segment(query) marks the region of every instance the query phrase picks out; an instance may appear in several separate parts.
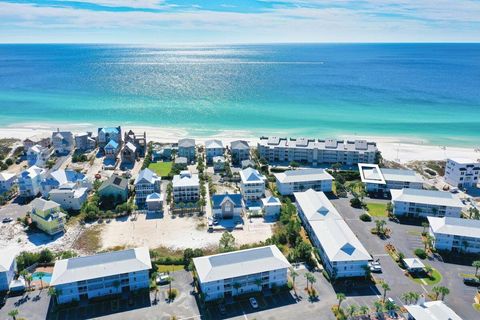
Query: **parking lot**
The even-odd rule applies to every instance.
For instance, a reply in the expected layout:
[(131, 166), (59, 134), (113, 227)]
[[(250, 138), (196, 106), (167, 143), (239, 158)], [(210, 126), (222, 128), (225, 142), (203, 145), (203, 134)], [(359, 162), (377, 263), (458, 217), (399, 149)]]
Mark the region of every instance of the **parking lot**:
[(30, 206), (28, 205), (21, 205), (14, 203), (3, 206), (3, 207), (0, 208), (0, 221), (7, 217), (12, 218), (15, 222), (18, 218), (22, 218), (26, 215), (29, 210), (30, 212)]
[[(375, 278), (383, 280), (388, 283), (391, 289), (387, 294), (399, 305), (404, 305), (400, 298), (403, 293), (410, 291), (426, 294), (431, 292), (432, 286), (415, 283), (404, 275), (403, 271), (386, 252), (385, 245), (391, 243), (408, 258), (415, 257), (414, 252), (415, 248), (424, 248), (421, 238), (423, 227), (419, 224), (403, 224), (391, 221), (387, 221), (386, 227), (392, 230), (391, 237), (384, 240), (370, 233), (370, 229), (375, 227), (375, 222), (362, 222), (359, 217), (363, 210), (350, 207), (349, 198), (340, 198), (331, 200), (350, 227), (374, 259), (379, 259), (382, 266), (382, 273), (372, 274)], [(444, 301), (464, 319), (474, 319), (480, 316), (472, 307), (473, 299), (476, 289), (463, 284), (461, 274), (471, 274), (475, 272), (474, 268), (469, 265), (446, 263), (439, 258), (428, 258), (423, 262), (430, 265), (441, 273), (443, 277), (440, 283), (435, 285), (448, 287), (450, 291)], [(345, 306), (352, 304), (361, 304), (365, 302), (365, 297), (356, 297), (345, 292), (349, 298), (345, 302)]]

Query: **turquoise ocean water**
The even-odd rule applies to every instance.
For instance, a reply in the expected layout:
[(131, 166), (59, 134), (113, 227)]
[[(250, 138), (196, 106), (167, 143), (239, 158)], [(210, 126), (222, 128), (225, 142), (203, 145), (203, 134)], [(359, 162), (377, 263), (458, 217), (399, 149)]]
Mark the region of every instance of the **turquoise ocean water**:
[(225, 130), (246, 130), (256, 135), (271, 134), (319, 137), (354, 135), (387, 136), (426, 139), (431, 143), (464, 146), (480, 146), (480, 44), (299, 44), (295, 45), (245, 45), (162, 47), (149, 46), (73, 45), (0, 45), (0, 127), (20, 123), (77, 123), (137, 125), (186, 128), (196, 135), (209, 135)]

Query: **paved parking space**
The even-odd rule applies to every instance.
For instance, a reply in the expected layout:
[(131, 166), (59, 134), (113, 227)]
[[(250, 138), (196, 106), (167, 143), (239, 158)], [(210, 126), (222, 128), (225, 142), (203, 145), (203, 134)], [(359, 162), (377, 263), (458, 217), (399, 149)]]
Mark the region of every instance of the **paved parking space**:
[(0, 310), (0, 319), (11, 319), (8, 314), (11, 310), (16, 309), (19, 311), (18, 318), (24, 318), (30, 320), (42, 320), (47, 319), (47, 315), (50, 302), (50, 298), (47, 293), (47, 290), (43, 290), (39, 295), (38, 292), (31, 292), (23, 296), (11, 297), (7, 299), (6, 303)]
[(31, 208), (29, 205), (21, 205), (14, 203), (3, 206), (3, 207), (0, 208), (0, 222), (4, 217), (9, 217), (13, 219), (13, 220), (17, 220), (19, 218), (23, 218)]

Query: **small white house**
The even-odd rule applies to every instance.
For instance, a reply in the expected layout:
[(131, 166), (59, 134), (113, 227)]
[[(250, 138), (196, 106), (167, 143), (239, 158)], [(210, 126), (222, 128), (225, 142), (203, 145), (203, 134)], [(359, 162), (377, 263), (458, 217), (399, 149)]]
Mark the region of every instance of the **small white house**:
[(11, 283), (17, 270), (16, 257), (19, 251), (12, 248), (5, 249), (0, 249), (0, 292), (9, 290), (10, 283)]
[(0, 194), (10, 191), (16, 182), (17, 178), (16, 174), (5, 171), (1, 171), (3, 172), (0, 172)]
[(413, 273), (420, 273), (424, 271), (425, 270), (425, 266), (421, 260), (417, 258), (404, 258), (403, 261), (404, 266), (407, 268), (408, 272)]
[(408, 320), (461, 320), (463, 319), (459, 316), (449, 307), (441, 300), (436, 301), (432, 301), (426, 302), (424, 297), (422, 296), (419, 300), (417, 304), (405, 305), (404, 307), (408, 313)]
[(265, 185), (266, 177), (262, 175), (256, 170), (250, 167), (240, 171), (240, 175), (241, 181), (240, 187), (242, 195), (245, 201), (253, 201), (261, 199), (265, 193)]
[(418, 189), (423, 189), (423, 179), (419, 174), (412, 170), (379, 168), (379, 166), (375, 164), (366, 164), (362, 163), (358, 165), (361, 179), (365, 186), (365, 190), (368, 192), (377, 193), (386, 193), (393, 189), (401, 189), (405, 188)]
[(328, 192), (332, 192), (332, 183), (334, 179), (325, 169), (301, 169), (299, 170), (290, 170), (283, 172), (274, 174), (278, 191), (282, 195), (291, 195), (295, 192), (301, 192), (310, 189), (317, 191)]
[(459, 158), (449, 158), (446, 163), (445, 176), (445, 181), (449, 184), (455, 187), (462, 188), (467, 188), (476, 187), (479, 182), (480, 176), (480, 161), (478, 160)]
[(266, 218), (274, 218), (279, 216), (281, 208), (281, 203), (279, 199), (275, 197), (271, 196), (270, 197), (264, 198), (261, 199), (262, 203), (262, 207), (265, 219)]
[(69, 183), (62, 185), (57, 189), (51, 190), (49, 194), (49, 199), (59, 204), (62, 209), (67, 210), (73, 210), (77, 211), (80, 210), (83, 204), (87, 199), (88, 193), (88, 189), (84, 187), (79, 187), (73, 183)]
[(147, 196), (145, 203), (146, 201), (146, 209), (150, 212), (159, 212), (163, 211), (163, 194), (159, 193), (152, 193)]
[(434, 245), (437, 250), (472, 253), (480, 253), (480, 220), (465, 219), (449, 217), (428, 217), (430, 235), (434, 238)]

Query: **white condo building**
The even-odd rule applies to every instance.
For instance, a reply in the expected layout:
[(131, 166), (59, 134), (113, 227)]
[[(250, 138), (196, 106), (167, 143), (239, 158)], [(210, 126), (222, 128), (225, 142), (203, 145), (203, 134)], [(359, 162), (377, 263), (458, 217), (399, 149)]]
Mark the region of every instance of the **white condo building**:
[(302, 192), (311, 189), (324, 192), (332, 192), (332, 183), (334, 179), (325, 169), (301, 169), (299, 170), (290, 170), (280, 173), (275, 173), (277, 189), (281, 195), (291, 195), (295, 192)]
[(348, 165), (353, 165), (359, 163), (375, 163), (378, 151), (377, 147), (375, 142), (369, 142), (365, 140), (342, 140), (330, 139), (322, 140), (303, 138), (291, 139), (276, 137), (261, 137), (258, 146), (258, 150), (260, 157), (265, 159), (270, 162), (296, 162), (317, 165), (324, 163), (332, 164), (337, 163)]
[(441, 300), (425, 302), (425, 298), (421, 297), (418, 303), (404, 306), (408, 313), (407, 320), (462, 320), (462, 318), (457, 314)]
[(464, 205), (459, 199), (449, 192), (430, 190), (408, 189), (403, 189), (399, 190), (391, 190), (391, 194), (393, 209), (393, 213), (398, 216), (419, 217), (435, 216), (444, 217), (460, 217), (462, 209)]
[(151, 268), (151, 262), (148, 248), (136, 248), (125, 250), (98, 254), (89, 256), (60, 260), (55, 263), (50, 285), (54, 287), (57, 291), (57, 302), (61, 304), (76, 301), (86, 300), (97, 297), (117, 294), (134, 291), (145, 288), (148, 289), (150, 280), (149, 275), (149, 271)]
[(200, 187), (199, 178), (197, 174), (192, 174), (187, 171), (182, 171), (179, 175), (175, 175), (172, 182), (173, 190), (173, 198), (176, 203), (181, 202), (195, 202), (199, 200), (200, 194)]
[(478, 253), (480, 252), (480, 220), (463, 219), (459, 218), (445, 217), (440, 218), (438, 217), (428, 217), (429, 225), (429, 233), (434, 239), (434, 245), (437, 250), (442, 250), (459, 252)]
[(318, 192), (311, 189), (304, 192), (300, 192), (294, 193), (299, 215), (306, 230), (313, 244), (317, 249), (325, 269), (332, 278), (357, 277), (364, 276), (368, 262), (372, 258), (368, 252), (361, 243), (323, 192)]
[(257, 292), (274, 287), (279, 287), (287, 285), (288, 277), (288, 269), (291, 265), (275, 245), (243, 250), (196, 258), (193, 259), (198, 278), (200, 288), (207, 301), (230, 297), (251, 292)]
[(11, 190), (17, 180), (17, 178), (16, 174), (5, 171), (1, 171), (3, 172), (0, 172), (0, 194)]
[(358, 164), (361, 179), (365, 186), (365, 190), (368, 192), (381, 193), (386, 193), (393, 189), (401, 189), (405, 188), (418, 189), (423, 189), (423, 179), (419, 174), (412, 170), (379, 168), (379, 166), (374, 164), (362, 164)]
[(445, 172), (445, 181), (449, 184), (455, 187), (462, 188), (467, 188), (476, 187), (479, 182), (480, 172), (480, 161), (471, 159), (457, 158), (451, 158), (447, 160)]
[(0, 251), (0, 292), (9, 290), (10, 284), (14, 278), (16, 271), (17, 271), (16, 256), (19, 252), (13, 248), (2, 248)]
[(249, 167), (240, 171), (240, 175), (241, 181), (240, 187), (241, 193), (245, 201), (253, 201), (258, 200), (264, 196), (265, 190), (265, 185), (266, 177), (262, 175), (255, 169)]

